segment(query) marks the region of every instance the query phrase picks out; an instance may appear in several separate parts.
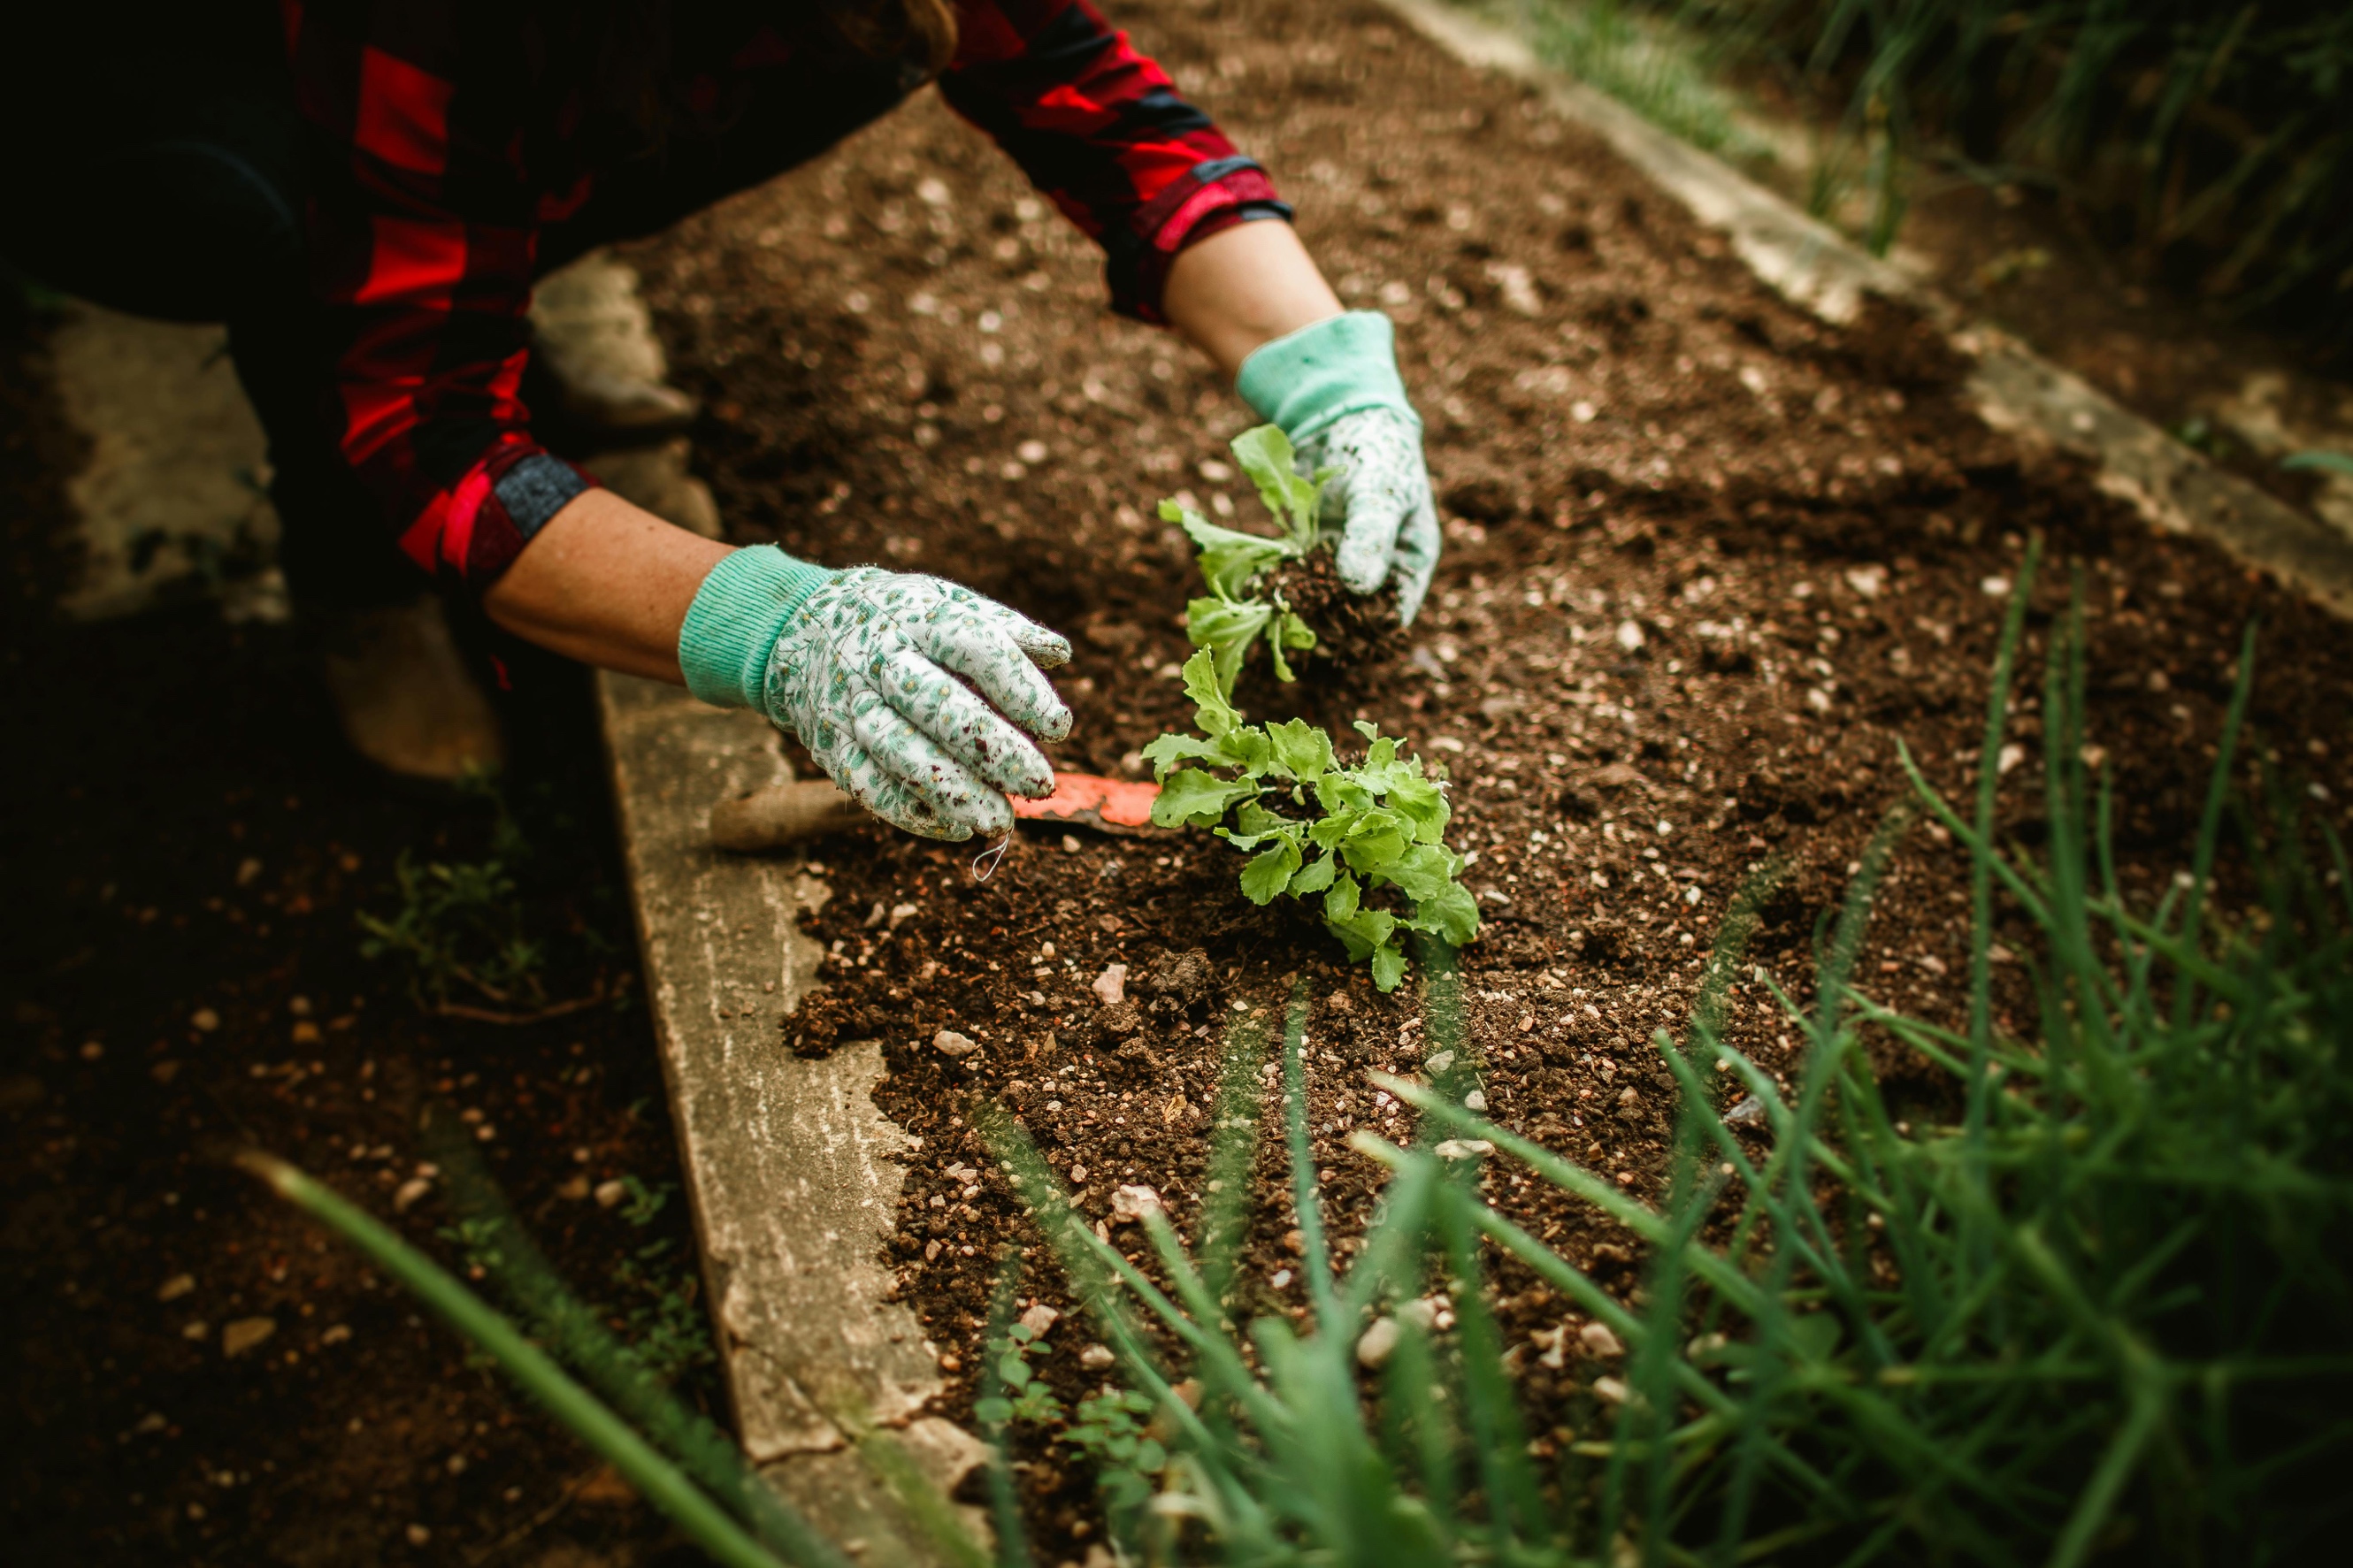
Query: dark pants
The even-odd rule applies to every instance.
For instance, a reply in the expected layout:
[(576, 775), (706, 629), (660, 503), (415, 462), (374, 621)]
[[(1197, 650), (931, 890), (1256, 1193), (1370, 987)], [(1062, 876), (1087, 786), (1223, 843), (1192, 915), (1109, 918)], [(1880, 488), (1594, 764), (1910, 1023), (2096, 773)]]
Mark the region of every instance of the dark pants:
[[(348, 608), (406, 601), (426, 584), (394, 543), (394, 526), (342, 458), (329, 409), (325, 340), (311, 289), (301, 213), (313, 180), (342, 177), (295, 112), (291, 86), (269, 30), (208, 27), (175, 58), (142, 68), (105, 55), (69, 50), (55, 62), (66, 72), (103, 58), (105, 80), (44, 81), (41, 100), (59, 106), (36, 141), (12, 135), (8, 166), (0, 166), (0, 256), (44, 285), (124, 311), (183, 321), (225, 321), (238, 379), (268, 435), (272, 500), (281, 521), (280, 563), (297, 603), (308, 608)], [(829, 69), (816, 88), (798, 72), (781, 72), (719, 132), (672, 131), (659, 150), (600, 175), (591, 199), (574, 218), (542, 234), (536, 262), (544, 273), (606, 242), (652, 235), (689, 214), (807, 161), (900, 102), (916, 82), (896, 63)]]

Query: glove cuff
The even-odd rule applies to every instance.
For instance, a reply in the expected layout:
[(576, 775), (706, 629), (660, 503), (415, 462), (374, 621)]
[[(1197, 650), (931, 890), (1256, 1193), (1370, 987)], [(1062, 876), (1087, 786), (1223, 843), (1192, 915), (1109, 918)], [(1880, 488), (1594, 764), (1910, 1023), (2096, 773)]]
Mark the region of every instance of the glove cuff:
[(1295, 446), (1346, 415), (1374, 408), (1388, 408), (1419, 424), (1396, 363), (1393, 324), (1378, 311), (1353, 311), (1312, 324), (1262, 345), (1245, 360), (1237, 377), (1236, 392), (1261, 418), (1280, 426)]
[(705, 578), (681, 627), (678, 659), (689, 690), (699, 700), (720, 707), (760, 707), (768, 661), (787, 621), (814, 591), (840, 574), (797, 559), (771, 545), (743, 548), (722, 559)]

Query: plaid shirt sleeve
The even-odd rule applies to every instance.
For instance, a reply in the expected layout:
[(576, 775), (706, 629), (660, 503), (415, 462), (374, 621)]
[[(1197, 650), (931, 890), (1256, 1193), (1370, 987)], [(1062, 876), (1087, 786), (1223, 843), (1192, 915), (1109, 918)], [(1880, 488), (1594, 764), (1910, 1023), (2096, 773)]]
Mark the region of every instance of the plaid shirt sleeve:
[(1165, 72), (1110, 26), (1088, 0), (965, 0), (958, 55), (939, 85), (949, 104), (997, 141), (1073, 222), (1104, 247), (1113, 307), (1123, 314), (1159, 322), (1161, 293), (1170, 262), (1187, 245), (1241, 221), (1291, 215), (1261, 167), (1238, 152), (1203, 112), (1179, 97)]
[(425, 571), (480, 592), (504, 572), (540, 527), (594, 481), (532, 440), (519, 390), (528, 350), (528, 311), (538, 226), (562, 215), (567, 202), (534, 195), (507, 153), (510, 127), (470, 121), (481, 108), (456, 101), (457, 19), (451, 7), (348, 5), (289, 0), (282, 10), (301, 110), (334, 174), (320, 179), (306, 218), (332, 380), (326, 405), (343, 456), (381, 502), (405, 552)]

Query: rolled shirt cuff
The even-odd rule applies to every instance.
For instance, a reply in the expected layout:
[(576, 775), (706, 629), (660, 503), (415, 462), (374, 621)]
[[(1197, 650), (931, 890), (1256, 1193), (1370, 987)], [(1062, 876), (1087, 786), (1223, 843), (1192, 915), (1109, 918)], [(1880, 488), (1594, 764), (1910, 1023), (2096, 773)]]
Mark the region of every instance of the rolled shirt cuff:
[(1261, 417), (1279, 426), (1295, 444), (1350, 414), (1381, 406), (1393, 409), (1419, 424), (1397, 367), (1393, 324), (1378, 311), (1353, 311), (1312, 324), (1262, 345), (1244, 361), (1237, 379), (1237, 393)]
[(774, 648), (790, 617), (817, 588), (839, 574), (795, 558), (772, 544), (739, 549), (714, 565), (698, 592), (682, 624), (679, 642), (679, 661), (690, 692), (702, 700), (721, 707), (760, 707), (767, 667)]

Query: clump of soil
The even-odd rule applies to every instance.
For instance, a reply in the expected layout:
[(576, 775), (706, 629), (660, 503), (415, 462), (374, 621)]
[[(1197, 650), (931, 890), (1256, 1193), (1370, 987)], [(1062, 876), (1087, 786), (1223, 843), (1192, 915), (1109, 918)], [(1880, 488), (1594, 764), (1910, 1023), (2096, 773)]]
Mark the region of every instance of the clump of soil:
[(1318, 547), (1304, 556), (1285, 562), (1266, 579), (1265, 587), (1291, 607), (1317, 634), (1316, 647), (1290, 659), (1303, 679), (1313, 672), (1327, 681), (1349, 678), (1404, 654), (1409, 645), (1406, 628), (1400, 624), (1395, 587), (1386, 585), (1377, 593), (1360, 595), (1339, 579), (1331, 552)]

